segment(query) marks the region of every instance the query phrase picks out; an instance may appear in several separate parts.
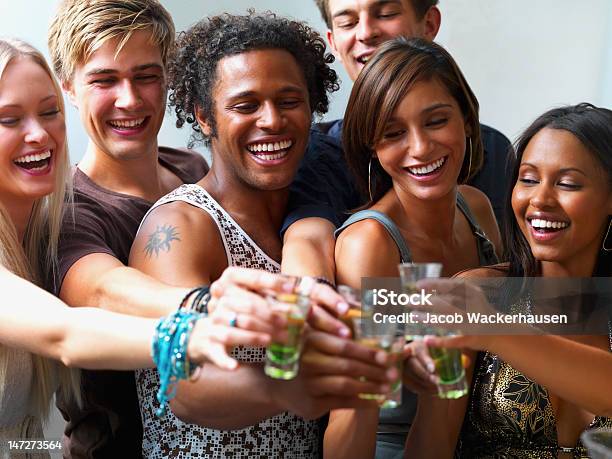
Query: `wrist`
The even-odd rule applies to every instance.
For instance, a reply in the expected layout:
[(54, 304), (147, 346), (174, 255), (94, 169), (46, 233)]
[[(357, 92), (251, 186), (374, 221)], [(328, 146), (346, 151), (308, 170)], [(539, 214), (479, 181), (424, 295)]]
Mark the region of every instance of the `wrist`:
[[(274, 411), (281, 412), (289, 411), (290, 402), (289, 404), (289, 397), (291, 397), (291, 391), (290, 389), (293, 385), (291, 381), (270, 378), (264, 375), (265, 381), (265, 389), (266, 403), (273, 408)], [(263, 366), (261, 370), (263, 374)]]

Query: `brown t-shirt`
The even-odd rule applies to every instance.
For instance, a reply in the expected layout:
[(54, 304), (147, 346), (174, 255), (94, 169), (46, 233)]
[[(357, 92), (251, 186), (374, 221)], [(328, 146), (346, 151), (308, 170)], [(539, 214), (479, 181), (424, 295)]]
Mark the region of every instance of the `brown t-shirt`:
[[(58, 398), (57, 405), (66, 420), (63, 454), (67, 458), (141, 458), (142, 428), (133, 372), (120, 371), (98, 371), (82, 370), (82, 391), (84, 404), (82, 408)], [(62, 226), (59, 245), (59, 267), (53, 278), (49, 280), (51, 288), (58, 295), (65, 276), (72, 265), (81, 258), (92, 253), (108, 253), (127, 265), (130, 250), (140, 222), (153, 203), (140, 198), (111, 191), (98, 186), (77, 168), (74, 174), (74, 221), (69, 212)], [(208, 167), (203, 157), (195, 152), (159, 147), (159, 162), (186, 183), (196, 183), (207, 173)]]

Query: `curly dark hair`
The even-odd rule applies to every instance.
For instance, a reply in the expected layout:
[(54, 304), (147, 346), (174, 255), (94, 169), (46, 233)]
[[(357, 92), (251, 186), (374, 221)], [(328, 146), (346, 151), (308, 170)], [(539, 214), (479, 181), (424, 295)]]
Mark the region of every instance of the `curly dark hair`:
[[(193, 131), (190, 142), (190, 146), (200, 141), (206, 145), (210, 145), (210, 139), (216, 135), (216, 128), (214, 116), (214, 103), (212, 95), (216, 82), (217, 63), (225, 57), (262, 49), (278, 49), (285, 50), (293, 56), (304, 73), (308, 88), (311, 113), (323, 114), (327, 112), (329, 104), (328, 92), (338, 91), (339, 87), (337, 73), (328, 66), (334, 61), (334, 57), (326, 51), (326, 43), (319, 34), (303, 22), (296, 21), (278, 16), (270, 12), (257, 14), (252, 10), (246, 15), (237, 15), (225, 14), (204, 18), (186, 31), (179, 34), (175, 56), (169, 65), (168, 73), (170, 94), (169, 103), (174, 109), (177, 117), (176, 126), (180, 129), (186, 122), (192, 125)], [(210, 136), (205, 135), (196, 121), (196, 106), (209, 121), (212, 131)]]

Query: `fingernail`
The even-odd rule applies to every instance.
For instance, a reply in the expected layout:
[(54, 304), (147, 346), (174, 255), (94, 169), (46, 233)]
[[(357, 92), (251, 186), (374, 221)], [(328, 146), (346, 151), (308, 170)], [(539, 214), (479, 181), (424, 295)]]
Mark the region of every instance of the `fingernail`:
[(383, 365), (384, 365), (387, 363), (388, 359), (388, 355), (386, 352), (382, 351), (375, 353), (375, 361), (380, 364)]
[(284, 282), (281, 287), (283, 292), (288, 293), (292, 293), (293, 291), (294, 286), (295, 282), (292, 280), (290, 281)]
[(391, 367), (386, 373), (386, 376), (388, 380), (393, 381), (395, 381), (398, 377), (397, 371), (395, 367)]
[(350, 337), (351, 333), (349, 329), (345, 327), (340, 327), (338, 331), (338, 333), (341, 337), (348, 338)]
[(384, 384), (380, 386), (380, 392), (382, 393), (386, 393), (390, 391), (390, 385), (386, 384)]
[(437, 385), (439, 383), (439, 379), (437, 375), (432, 375), (431, 377), (430, 375), (430, 380), (432, 383)]
[(349, 309), (349, 304), (343, 301), (339, 301), (341, 302), (337, 303), (337, 310), (340, 315), (344, 315)]
[(434, 363), (430, 362), (428, 363), (427, 364), (427, 368), (430, 373), (434, 373), (435, 371), (435, 367)]

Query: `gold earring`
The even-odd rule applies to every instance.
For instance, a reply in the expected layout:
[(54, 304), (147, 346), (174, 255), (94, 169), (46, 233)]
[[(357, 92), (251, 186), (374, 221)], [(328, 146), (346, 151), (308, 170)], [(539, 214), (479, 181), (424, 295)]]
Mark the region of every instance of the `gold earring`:
[(612, 219), (611, 219), (608, 226), (608, 229), (602, 243), (602, 250), (606, 251), (607, 252), (612, 252), (612, 247), (606, 247), (606, 241), (609, 235), (610, 235), (610, 231), (612, 227)]

